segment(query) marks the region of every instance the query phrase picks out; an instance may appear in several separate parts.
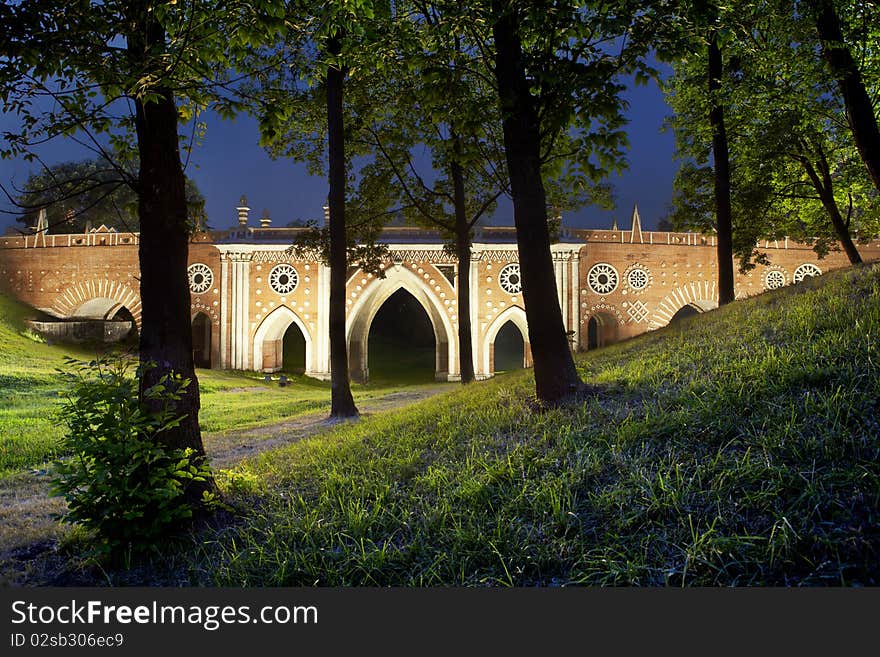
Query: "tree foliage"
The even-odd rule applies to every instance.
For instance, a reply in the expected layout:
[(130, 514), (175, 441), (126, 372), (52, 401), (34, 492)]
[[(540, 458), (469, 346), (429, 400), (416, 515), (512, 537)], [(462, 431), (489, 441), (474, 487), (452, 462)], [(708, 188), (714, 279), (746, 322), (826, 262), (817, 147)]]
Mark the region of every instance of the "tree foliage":
[[(730, 138), (734, 251), (744, 269), (754, 266), (756, 240), (787, 236), (811, 242), (821, 256), (840, 241), (854, 262), (859, 258), (849, 236), (855, 232), (865, 237), (876, 233), (876, 193), (859, 162), (845, 106), (828, 74), (812, 24), (794, 12), (794, 4), (784, 3), (771, 12), (771, 3), (742, 3), (732, 6), (740, 22), (724, 42), (728, 56), (718, 97), (724, 106)], [(674, 64), (674, 74), (665, 85), (668, 102), (676, 114), (669, 121), (675, 132), (682, 165), (676, 178), (673, 217), (676, 227), (710, 231), (714, 226), (714, 204), (711, 198), (710, 127), (705, 118), (710, 99), (704, 83), (705, 55), (696, 48)]]
[[(40, 209), (46, 210), (49, 233), (82, 233), (90, 227), (95, 228), (103, 224), (121, 231), (138, 232), (140, 224), (138, 213), (138, 198), (134, 190), (123, 181), (109, 162), (100, 158), (61, 162), (50, 166), (44, 171), (30, 175), (15, 199), (16, 206), (23, 210), (15, 219), (29, 228), (35, 225)], [(186, 195), (189, 225), (192, 230), (208, 228), (204, 198), (193, 180), (186, 178)]]

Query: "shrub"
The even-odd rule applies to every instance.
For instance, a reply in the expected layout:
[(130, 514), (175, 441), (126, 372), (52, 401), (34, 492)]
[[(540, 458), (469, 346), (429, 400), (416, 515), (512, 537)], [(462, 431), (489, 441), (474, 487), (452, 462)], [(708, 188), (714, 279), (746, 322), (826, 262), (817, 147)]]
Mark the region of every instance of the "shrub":
[[(196, 510), (185, 496), (188, 483), (208, 480), (211, 471), (192, 449), (171, 449), (161, 442), (161, 433), (179, 424), (182, 418), (174, 416), (171, 402), (176, 401), (189, 383), (186, 379), (165, 377), (144, 392), (150, 399), (160, 402), (161, 412), (146, 412), (138, 402), (138, 386), (144, 370), (141, 365), (132, 376), (129, 363), (124, 360), (97, 360), (87, 363), (67, 359), (69, 370), (62, 372), (70, 386), (60, 412), (60, 419), (67, 426), (62, 448), (71, 456), (53, 464), (52, 493), (66, 498), (68, 509), (61, 517), (63, 521), (84, 526), (94, 532), (99, 552), (145, 552), (156, 547), (159, 541), (185, 528)], [(200, 505), (209, 510), (220, 503), (213, 494), (205, 493)]]

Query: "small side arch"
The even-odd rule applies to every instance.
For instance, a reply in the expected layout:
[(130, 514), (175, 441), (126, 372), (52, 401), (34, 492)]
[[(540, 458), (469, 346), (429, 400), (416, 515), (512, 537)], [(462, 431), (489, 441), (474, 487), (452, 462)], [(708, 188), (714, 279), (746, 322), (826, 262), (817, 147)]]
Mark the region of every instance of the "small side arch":
[(191, 319), (193, 358), (195, 367), (204, 368), (211, 368), (212, 364), (212, 328), (211, 319), (205, 312), (197, 312)]
[(510, 322), (519, 329), (523, 339), (524, 367), (531, 367), (531, 354), (528, 330), (525, 311), (518, 306), (510, 306), (498, 315), (488, 328), (482, 343), (482, 359), (483, 371), (487, 377), (494, 374), (493, 352), (495, 340), (499, 332), (506, 323)]
[(618, 342), (618, 318), (614, 315), (608, 312), (602, 311), (596, 311), (589, 315), (586, 327), (586, 346), (587, 350), (591, 350), (607, 346)]
[(296, 324), (305, 339), (305, 353), (306, 375), (312, 370), (313, 358), (312, 338), (304, 322), (291, 309), (283, 305), (278, 307), (265, 317), (254, 334), (253, 347), (253, 369), (257, 371), (272, 372), (282, 369), (283, 357), (282, 344), (285, 333), (291, 324)]

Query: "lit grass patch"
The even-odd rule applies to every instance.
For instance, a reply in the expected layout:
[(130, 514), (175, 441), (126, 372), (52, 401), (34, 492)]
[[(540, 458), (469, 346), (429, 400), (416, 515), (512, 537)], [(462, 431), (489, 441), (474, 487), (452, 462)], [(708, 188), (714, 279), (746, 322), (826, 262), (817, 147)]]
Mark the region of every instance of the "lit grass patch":
[(391, 414), (373, 417), (250, 460), (233, 472), (249, 484), (230, 493), (246, 510), (235, 525), (204, 535), (188, 563), (192, 583), (241, 586), (290, 585), (516, 586), (527, 585), (877, 585), (880, 581), (880, 353), (880, 267), (870, 266), (832, 274), (707, 314), (619, 345), (580, 356), (577, 363), (585, 380), (601, 389), (597, 396), (540, 413), (531, 404), (533, 382), (529, 372), (506, 375)]

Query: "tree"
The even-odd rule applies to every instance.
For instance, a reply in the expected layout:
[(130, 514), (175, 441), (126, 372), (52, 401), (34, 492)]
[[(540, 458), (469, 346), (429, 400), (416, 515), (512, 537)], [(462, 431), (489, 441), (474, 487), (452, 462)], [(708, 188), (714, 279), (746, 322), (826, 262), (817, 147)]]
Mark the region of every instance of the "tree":
[[(470, 293), (471, 244), (475, 225), (494, 211), (498, 197), (510, 193), (494, 75), (478, 48), (488, 40), (488, 30), (474, 27), (472, 16), (445, 2), (428, 3), (412, 3), (406, 18), (395, 23), (401, 65), (377, 80), (370, 93), (387, 109), (375, 115), (366, 132), (365, 144), (375, 155), (375, 160), (361, 170), (362, 180), (371, 190), (377, 186), (372, 179), (391, 182), (403, 216), (413, 223), (435, 229), (448, 240), (447, 247), (457, 258), (457, 314), (461, 380), (464, 385), (474, 380)], [(598, 184), (582, 172), (565, 172), (565, 160), (578, 146), (564, 133), (542, 155), (542, 174), (550, 184), (550, 204), (559, 210), (576, 208), (589, 202), (608, 200), (607, 188)]]
[[(302, 4), (291, 7), (287, 32), (270, 48), (254, 53), (241, 63), (244, 69), (260, 68), (255, 88), (245, 91), (259, 100), (257, 115), (261, 128), (262, 142), (274, 156), (285, 155), (308, 161), (313, 172), (318, 173), (326, 162), (329, 187), (328, 200), (329, 220), (325, 230), (305, 233), (299, 248), (318, 247), (330, 268), (329, 328), (331, 385), (331, 418), (358, 417), (351, 390), (346, 333), (346, 281), (351, 251), (356, 253), (371, 266), (376, 265), (381, 250), (371, 249), (376, 222), (362, 220), (359, 231), (349, 230), (349, 206), (347, 199), (351, 154), (347, 149), (351, 128), (346, 125), (346, 92), (350, 85), (347, 80), (350, 70), (372, 70), (383, 61), (376, 51), (382, 40), (379, 36), (389, 8), (381, 6), (377, 12), (371, 0), (342, 0), (321, 5)], [(358, 248), (353, 244), (355, 234), (368, 238), (366, 248)]]
[[(86, 160), (60, 162), (39, 173), (32, 173), (15, 199), (15, 205), (24, 211), (15, 219), (29, 228), (34, 226), (40, 209), (46, 210), (49, 233), (82, 233), (89, 227), (97, 227), (103, 224), (121, 231), (138, 232), (140, 226), (137, 211), (137, 194), (119, 175), (111, 163), (101, 158)], [(206, 228), (205, 200), (192, 179), (186, 177), (186, 195), (189, 227)], [(137, 177), (134, 172), (130, 172), (132, 179)]]
[[(139, 251), (142, 315), (140, 359), (147, 367), (139, 385), (139, 402), (149, 412), (157, 409), (148, 391), (164, 380), (189, 380), (172, 408), (181, 421), (154, 437), (170, 448), (193, 449), (197, 462), (205, 459), (198, 421), (199, 395), (192, 357), (189, 290), (186, 270), (189, 236), (185, 184), (179, 149), (179, 126), (219, 97), (212, 64), (222, 68), (231, 51), (265, 39), (267, 32), (277, 28), (277, 6), (269, 0), (258, 3), (228, 2), (219, 10), (215, 3), (151, 0), (68, 3), (26, 0), (6, 9), (5, 22), (9, 28), (0, 47), (0, 96), (8, 112), (21, 116), (21, 130), (16, 134), (5, 133), (1, 155), (35, 158), (38, 145), (54, 138), (76, 139), (105, 158), (137, 194), (140, 228)], [(196, 503), (213, 485), (212, 481), (193, 482), (186, 494)]]
[(493, 37), (492, 64), (500, 103), (505, 150), (514, 210), (523, 292), (533, 356), (537, 398), (553, 405), (582, 386), (571, 354), (558, 301), (552, 259), (542, 156), (562, 134), (573, 134), (578, 148), (569, 157), (569, 165), (600, 175), (620, 166), (624, 144), (621, 87), (616, 81), (617, 75), (645, 65), (641, 58), (647, 48), (648, 8), (642, 3), (528, 3), (491, 0), (485, 19), (491, 27)]
[[(370, 94), (381, 99), (384, 111), (375, 113), (364, 131), (364, 146), (375, 154), (372, 162), (362, 168), (359, 195), (369, 194), (381, 184), (390, 184), (402, 215), (410, 222), (440, 230), (457, 259), (457, 316), (461, 384), (474, 381), (470, 294), (471, 243), (475, 224), (494, 210), (497, 200), (508, 188), (501, 147), (497, 138), (500, 125), (493, 88), (487, 84), (487, 74), (459, 22), (466, 17), (447, 12), (442, 4), (423, 5), (414, 3), (406, 18), (395, 23), (401, 66), (377, 77)], [(428, 163), (418, 164), (415, 149), (422, 150)]]
[[(857, 148), (877, 190), (880, 191), (880, 130), (877, 119), (876, 102), (868, 92), (862, 70), (853, 54), (853, 41), (861, 42), (861, 62), (873, 65), (876, 73), (877, 59), (877, 48), (880, 44), (880, 35), (875, 6), (871, 3), (841, 3), (841, 8), (832, 0), (815, 0), (804, 3), (813, 20), (821, 45), (821, 51), (830, 71), (838, 85)], [(842, 12), (849, 20), (841, 20)]]
[[(852, 165), (855, 154), (843, 107), (826, 76), (822, 63), (815, 58), (812, 37), (795, 15), (761, 10), (761, 4), (738, 8), (739, 28), (726, 35), (728, 62), (723, 68), (716, 98), (723, 99), (725, 116), (734, 138), (730, 152), (732, 250), (739, 257), (742, 270), (751, 267), (752, 257), (762, 258), (753, 248), (757, 239), (790, 236), (812, 242), (820, 256), (839, 241), (852, 263), (861, 262), (849, 230), (854, 217), (870, 230), (871, 195), (864, 193), (863, 177)], [(706, 166), (710, 126), (701, 120), (711, 99), (706, 97), (700, 73), (708, 65), (699, 52), (680, 59), (674, 66), (675, 75), (666, 83), (667, 101), (677, 112), (671, 123), (676, 131), (680, 153), (689, 159), (678, 173), (675, 218), (677, 225), (703, 229), (714, 227), (716, 203), (708, 201), (707, 184), (714, 171)], [(844, 218), (840, 203), (848, 209)], [(751, 11), (756, 18), (745, 20)]]
[[(676, 135), (679, 157), (687, 162), (676, 182), (679, 191), (699, 189), (707, 173), (712, 180), (712, 221), (704, 223), (703, 228), (715, 230), (718, 274), (717, 284), (719, 306), (734, 301), (733, 257), (738, 250), (736, 244), (732, 182), (729, 113), (737, 87), (735, 69), (743, 32), (747, 33), (755, 8), (746, 2), (723, 6), (713, 3), (687, 2), (680, 5), (673, 13), (677, 20), (669, 21), (673, 27), (661, 35), (661, 57), (673, 65), (673, 77), (664, 85), (667, 101), (676, 113), (671, 123)], [(705, 166), (711, 156), (713, 162), (711, 167)], [(673, 214), (681, 218), (680, 209)]]

